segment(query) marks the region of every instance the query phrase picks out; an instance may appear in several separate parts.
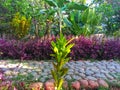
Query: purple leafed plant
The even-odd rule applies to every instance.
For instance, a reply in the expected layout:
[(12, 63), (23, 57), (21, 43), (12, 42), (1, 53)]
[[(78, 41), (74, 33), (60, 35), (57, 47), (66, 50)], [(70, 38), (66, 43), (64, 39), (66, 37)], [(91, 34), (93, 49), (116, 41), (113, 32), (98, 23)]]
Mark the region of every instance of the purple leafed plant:
[(114, 40), (109, 40), (104, 43), (103, 50), (103, 58), (108, 59), (108, 58), (111, 59), (116, 58), (120, 58), (120, 40), (118, 39)]
[[(53, 53), (51, 48), (51, 44), (50, 44), (52, 40), (56, 41), (56, 40), (55, 36), (51, 36), (53, 37), (42, 39), (34, 39), (26, 41), (10, 40), (8, 40), (0, 39), (0, 57), (3, 58), (21, 59), (24, 60), (42, 60), (49, 60), (53, 58), (49, 55), (52, 53)], [(101, 41), (93, 39), (88, 38), (83, 36), (79, 36), (79, 37), (74, 39), (72, 43), (75, 43), (74, 47), (72, 49), (70, 54), (68, 55), (70, 56), (72, 60), (89, 59), (91, 58), (96, 59), (102, 60), (103, 59), (112, 59), (116, 58), (120, 59), (120, 40), (118, 39), (111, 40), (106, 39), (106, 40), (101, 42)], [(69, 39), (74, 36), (66, 36), (67, 39)]]

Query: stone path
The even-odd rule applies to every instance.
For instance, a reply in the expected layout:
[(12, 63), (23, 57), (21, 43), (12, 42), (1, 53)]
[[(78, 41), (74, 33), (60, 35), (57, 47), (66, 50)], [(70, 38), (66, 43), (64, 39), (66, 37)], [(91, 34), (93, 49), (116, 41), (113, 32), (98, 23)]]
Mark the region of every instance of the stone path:
[[(114, 80), (113, 81), (117, 79), (117, 74), (120, 74), (120, 63), (119, 63), (115, 61), (108, 61), (102, 60), (104, 61), (89, 62), (91, 61), (72, 61), (66, 64), (65, 66), (69, 68), (69, 72), (68, 73), (65, 77), (66, 80), (75, 80), (84, 79), (97, 80), (99, 78), (110, 80)], [(3, 60), (0, 60), (0, 69), (4, 72), (5, 76), (11, 78), (11, 77), (15, 77), (19, 74), (24, 75), (32, 74), (34, 77), (33, 79), (37, 80), (38, 79), (43, 82), (47, 80), (45, 79), (51, 79), (52, 77), (50, 73), (50, 70), (53, 69), (52, 63), (50, 62), (37, 61), (33, 61), (23, 62), (21, 63), (17, 61), (11, 61), (5, 60), (7, 61)]]

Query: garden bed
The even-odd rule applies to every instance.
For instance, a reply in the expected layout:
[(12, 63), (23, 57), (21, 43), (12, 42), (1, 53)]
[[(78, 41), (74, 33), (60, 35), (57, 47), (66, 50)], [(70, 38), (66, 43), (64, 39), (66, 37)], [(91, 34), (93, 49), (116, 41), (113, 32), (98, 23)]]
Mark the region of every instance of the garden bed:
[[(104, 76), (103, 78), (104, 74), (109, 82), (112, 81), (112, 83), (108, 83), (108, 85), (112, 86), (113, 85), (115, 89), (118, 85), (117, 84), (120, 80), (119, 77), (120, 69), (120, 65), (119, 61), (112, 60), (106, 61), (107, 60), (97, 61), (97, 60), (93, 62), (94, 61), (86, 61), (80, 60), (78, 61), (71, 61), (66, 64), (67, 67), (69, 67), (69, 71), (66, 77), (65, 76), (65, 80), (69, 82), (70, 86), (68, 87), (72, 89), (72, 87), (70, 87), (72, 85), (72, 81), (74, 83), (78, 83), (75, 81), (86, 80), (90, 80), (90, 82), (98, 81), (100, 79), (105, 80), (105, 78)], [(32, 83), (39, 82), (45, 85), (45, 83), (52, 79), (50, 72), (51, 71), (49, 70), (53, 68), (51, 62), (54, 60), (46, 61), (47, 62), (43, 61), (21, 61), (20, 63), (20, 60), (1, 60), (0, 63), (0, 67), (3, 72), (5, 76), (5, 79), (8, 80), (16, 82), (16, 81), (20, 82), (24, 82), (28, 84), (25, 85), (27, 86)], [(108, 71), (104, 71), (105, 67), (107, 67)], [(99, 87), (99, 89), (98, 90), (104, 90)], [(91, 87), (96, 87), (98, 88), (98, 86), (93, 86)], [(93, 72), (91, 71), (95, 71), (93, 76)], [(111, 90), (109, 89), (105, 89), (106, 90)], [(99, 67), (99, 69), (97, 68), (95, 67)], [(97, 89), (93, 89), (93, 90), (97, 90)], [(101, 75), (98, 74), (101, 73)], [(87, 89), (90, 90), (90, 89), (91, 88)], [(80, 85), (82, 88), (81, 84)], [(66, 89), (69, 90), (71, 89)], [(90, 87), (89, 85), (88, 87)], [(97, 76), (94, 76), (95, 75)], [(51, 84), (51, 81), (50, 82)], [(115, 83), (116, 82), (116, 85)]]

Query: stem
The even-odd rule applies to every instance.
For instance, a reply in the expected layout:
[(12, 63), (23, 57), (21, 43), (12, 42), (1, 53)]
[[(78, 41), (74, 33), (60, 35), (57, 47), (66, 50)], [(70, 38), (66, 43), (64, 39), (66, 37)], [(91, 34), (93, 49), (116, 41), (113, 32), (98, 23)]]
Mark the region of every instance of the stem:
[(59, 21), (59, 25), (60, 33), (62, 33), (62, 14), (60, 8), (58, 10)]

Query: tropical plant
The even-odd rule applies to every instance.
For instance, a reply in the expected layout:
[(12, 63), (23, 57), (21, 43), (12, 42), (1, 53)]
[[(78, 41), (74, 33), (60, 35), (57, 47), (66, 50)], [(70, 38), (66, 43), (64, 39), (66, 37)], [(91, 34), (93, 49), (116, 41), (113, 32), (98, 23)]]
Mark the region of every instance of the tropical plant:
[(64, 81), (64, 77), (67, 73), (68, 72), (68, 68), (65, 67), (65, 64), (69, 61), (70, 57), (69, 59), (68, 54), (69, 54), (71, 50), (70, 50), (74, 45), (75, 44), (70, 44), (70, 42), (74, 39), (72, 39), (68, 41), (66, 39), (63, 35), (64, 34), (60, 34), (60, 38), (56, 40), (56, 42), (51, 41), (53, 42), (51, 42), (52, 48), (52, 49), (54, 52), (55, 53), (50, 55), (54, 57), (56, 62), (53, 62), (54, 70), (51, 70), (51, 73), (55, 81), (55, 86), (56, 90), (61, 90), (62, 89), (62, 85)]
[(59, 25), (59, 31), (60, 33), (63, 31), (61, 30), (62, 28), (63, 23), (62, 25), (63, 22), (63, 12), (64, 12), (72, 10), (84, 10), (88, 7), (82, 4), (76, 3), (78, 2), (71, 1), (71, 2), (67, 0), (45, 0), (53, 9), (54, 7), (54, 12), (57, 13), (57, 17), (59, 20), (58, 19)]
[(92, 34), (96, 32), (95, 31), (97, 28), (98, 30), (102, 27), (100, 27), (101, 14), (97, 14), (94, 8), (88, 8), (82, 12), (78, 10), (79, 11), (73, 11), (71, 12), (69, 17), (68, 18), (64, 18), (64, 20), (66, 24), (70, 29), (71, 33), (75, 35), (82, 35), (87, 36)]
[(18, 13), (17, 12), (12, 20), (11, 24), (12, 30), (14, 34), (17, 38), (21, 38), (25, 37), (28, 33), (29, 32), (31, 19), (29, 18), (28, 20), (25, 16), (21, 16), (19, 12)]

